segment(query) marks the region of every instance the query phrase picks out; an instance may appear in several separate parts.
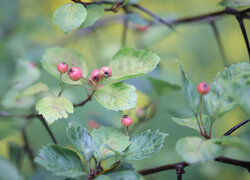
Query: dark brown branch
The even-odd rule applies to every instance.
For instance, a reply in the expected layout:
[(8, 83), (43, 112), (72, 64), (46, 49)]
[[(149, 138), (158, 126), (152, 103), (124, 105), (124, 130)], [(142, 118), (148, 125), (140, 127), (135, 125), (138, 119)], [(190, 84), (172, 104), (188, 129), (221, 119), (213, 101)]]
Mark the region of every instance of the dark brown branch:
[(36, 164), (34, 162), (34, 154), (32, 150), (27, 137), (26, 131), (23, 127), (22, 130), (23, 131), (21, 131), (24, 143), (24, 149), (28, 154), (29, 158), (33, 168), (35, 169), (36, 168)]
[(229, 130), (223, 135), (226, 136), (227, 136), (231, 134), (236, 130), (242, 126), (250, 121), (250, 119), (246, 120), (238, 124)]
[(229, 164), (245, 168), (247, 169), (250, 174), (250, 161), (242, 161), (229, 158), (221, 156), (221, 157), (216, 158), (215, 161), (220, 162), (227, 164)]
[(247, 49), (249, 58), (249, 63), (250, 61), (250, 47), (248, 38), (244, 23), (244, 21), (241, 15), (242, 14), (238, 15), (237, 14), (236, 19), (237, 19), (241, 29), (244, 39)]
[(75, 104), (72, 106), (77, 107), (84, 106), (86, 103), (92, 100), (92, 97), (95, 91), (93, 90), (91, 94), (89, 95), (88, 95), (87, 99), (86, 99), (83, 101), (77, 104)]
[(223, 64), (225, 67), (229, 65), (229, 64), (226, 57), (225, 52), (222, 41), (220, 37), (220, 35), (217, 27), (215, 22), (213, 21), (211, 21), (210, 24), (214, 33), (219, 49), (222, 59)]
[(46, 121), (43, 117), (44, 116), (39, 115), (41, 116), (38, 117), (39, 119), (42, 123), (50, 136), (54, 144), (57, 144), (56, 138), (55, 137), (48, 125)]

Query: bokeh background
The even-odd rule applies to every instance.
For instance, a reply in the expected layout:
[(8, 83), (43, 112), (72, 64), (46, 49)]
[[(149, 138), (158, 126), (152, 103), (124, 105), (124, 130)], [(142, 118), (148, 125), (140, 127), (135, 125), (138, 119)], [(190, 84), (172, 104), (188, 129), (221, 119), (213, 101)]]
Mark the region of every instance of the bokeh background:
[[(101, 20), (104, 24), (95, 28), (71, 32), (69, 35), (65, 35), (52, 21), (53, 12), (60, 6), (71, 1), (69, 0), (0, 0), (0, 110), (16, 114), (26, 114), (34, 111), (34, 103), (42, 96), (36, 96), (32, 99), (26, 100), (17, 106), (13, 100), (13, 96), (10, 92), (14, 85), (18, 75), (26, 72), (18, 69), (21, 61), (34, 63), (40, 71), (40, 77), (39, 82), (44, 82), (55, 92), (59, 92), (59, 82), (41, 67), (40, 60), (46, 48), (60, 46), (72, 49), (81, 52), (87, 60), (89, 70), (99, 68), (109, 63), (112, 57), (121, 47), (123, 24), (121, 20), (122, 12), (117, 13), (105, 12)], [(194, 130), (177, 125), (172, 121), (171, 117), (190, 117), (191, 114), (184, 97), (181, 91), (168, 89), (158, 96), (146, 77), (155, 77), (180, 86), (180, 75), (178, 65), (171, 60), (178, 59), (182, 62), (186, 72), (195, 85), (202, 81), (211, 82), (217, 73), (225, 68), (211, 26), (206, 23), (183, 24), (175, 26), (176, 32), (172, 32), (169, 28), (163, 25), (156, 28), (151, 26), (145, 31), (139, 31), (134, 24), (130, 22), (127, 38), (127, 47), (133, 47), (150, 49), (162, 58), (158, 68), (146, 76), (133, 79), (126, 82), (136, 86), (138, 90), (144, 94), (139, 100), (140, 105), (144, 106), (151, 102), (155, 108), (155, 113), (152, 117), (140, 120), (133, 128), (131, 132), (132, 136), (146, 129), (158, 129), (169, 134), (165, 141), (164, 146), (160, 152), (151, 158), (137, 162), (132, 162), (137, 170), (148, 168), (181, 161), (181, 157), (175, 152), (175, 145), (178, 139), (187, 136), (199, 136)], [(22, 154), (22, 160), (17, 168), (19, 172), (12, 172), (8, 166), (15, 166), (15, 150), (23, 146), (23, 142), (19, 127), (27, 120), (20, 118), (1, 118), (0, 123), (0, 156), (5, 159), (0, 162), (0, 173), (11, 173), (23, 179), (40, 179), (62, 179), (53, 175), (41, 168), (35, 173), (26, 154)], [(75, 109), (75, 113), (67, 119), (60, 119), (50, 126), (60, 145), (71, 146), (66, 136), (65, 129), (69, 121), (76, 121), (87, 127), (89, 120), (94, 120), (104, 126), (120, 126), (120, 120), (122, 112), (109, 111), (100, 106), (96, 101), (92, 100), (86, 106)], [(140, 4), (167, 19), (172, 19), (197, 15), (218, 11), (223, 9), (218, 0), (205, 1), (201, 0), (141, 0)], [(247, 52), (242, 34), (236, 19), (231, 15), (223, 17), (216, 21), (229, 64), (248, 60)], [(215, 162), (207, 162), (185, 168), (186, 172), (183, 176), (184, 180), (199, 179), (210, 179), (217, 180), (226, 179), (231, 180), (238, 179), (245, 180), (250, 179), (250, 175), (245, 169)], [(39, 120), (33, 118), (28, 127), (28, 138), (36, 156), (40, 147), (52, 141)], [(213, 136), (220, 136), (233, 126), (248, 118), (239, 107), (219, 119), (214, 123)], [(87, 96), (82, 87), (75, 87), (65, 91), (65, 96), (75, 103)], [(248, 153), (228, 147), (223, 150), (224, 156), (245, 160), (250, 160)], [(146, 179), (176, 179), (176, 171), (167, 171), (144, 177)], [(246, 125), (233, 134), (250, 140), (250, 126)], [(246, 30), (250, 35), (250, 21), (245, 20)], [(140, 13), (146, 19), (151, 19), (146, 14)]]

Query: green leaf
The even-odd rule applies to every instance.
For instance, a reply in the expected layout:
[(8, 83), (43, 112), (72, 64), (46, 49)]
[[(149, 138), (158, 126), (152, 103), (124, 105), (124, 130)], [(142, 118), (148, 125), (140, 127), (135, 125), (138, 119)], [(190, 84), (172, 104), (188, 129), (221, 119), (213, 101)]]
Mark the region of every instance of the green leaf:
[(138, 50), (131, 48), (124, 48), (120, 50), (114, 55), (114, 56), (109, 66), (111, 68), (112, 72), (112, 78), (121, 80), (126, 79), (132, 78), (134, 77), (141, 76), (154, 70), (158, 64), (160, 60), (160, 58), (155, 54), (147, 50)]
[(139, 15), (140, 14), (134, 13), (128, 13), (127, 15), (127, 19), (130, 21), (143, 27), (149, 24), (148, 23), (148, 22)]
[(22, 92), (19, 96), (28, 96), (36, 94), (41, 92), (45, 92), (49, 90), (48, 86), (46, 84), (42, 83), (37, 83), (33, 85), (27, 89)]
[(242, 7), (246, 7), (250, 6), (250, 1), (248, 0), (223, 0), (220, 4), (223, 6), (227, 7), (236, 8)]
[[(41, 60), (44, 69), (52, 75), (58, 79), (60, 78), (60, 74), (57, 70), (57, 65), (62, 62), (63, 62), (67, 63), (69, 67), (77, 67), (81, 69), (82, 70), (82, 74), (85, 78), (87, 76), (88, 72), (87, 66), (85, 60), (85, 58), (78, 52), (64, 48), (59, 47), (55, 47), (53, 48), (49, 48), (47, 49), (42, 57), (42, 62)], [(67, 74), (63, 74), (62, 77), (62, 81), (69, 84), (81, 84), (84, 82), (82, 81), (73, 81), (69, 78)]]
[(131, 109), (136, 107), (137, 97), (136, 90), (134, 86), (133, 85), (129, 85), (123, 82), (118, 82), (108, 85), (106, 85), (96, 91), (94, 95), (96, 99), (101, 105), (110, 110), (114, 110), (114, 111)]
[(150, 46), (151, 46), (161, 41), (162, 41), (172, 33), (173, 31), (169, 28), (163, 25), (154, 25), (156, 26), (151, 26), (146, 30), (148, 31), (143, 32), (139, 40), (139, 44), (140, 43), (147, 47)]
[(176, 149), (179, 154), (181, 155), (183, 160), (189, 163), (193, 163), (202, 162), (209, 160), (212, 160), (217, 157), (220, 156), (221, 152), (221, 146), (218, 144), (214, 143), (214, 141), (212, 140), (204, 140), (198, 137), (186, 137), (179, 140), (178, 141), (176, 145)]
[(168, 134), (163, 133), (158, 130), (154, 131), (148, 130), (131, 139), (130, 144), (126, 151), (124, 152), (128, 155), (125, 156), (125, 159), (130, 160), (139, 160), (151, 157), (152, 156), (159, 152), (163, 145), (164, 140), (167, 135)]
[(85, 20), (80, 27), (81, 28), (86, 28), (90, 26), (94, 25), (94, 24), (102, 15), (104, 11), (104, 7), (100, 5), (92, 4), (93, 5), (88, 5), (87, 8), (87, 16)]
[(56, 120), (60, 118), (67, 118), (68, 116), (67, 112), (68, 113), (72, 113), (74, 112), (73, 105), (70, 101), (63, 97), (45, 97), (37, 102), (36, 107), (37, 111), (44, 117), (49, 125), (53, 123)]
[(11, 163), (5, 159), (1, 157), (0, 158), (0, 179), (3, 180), (22, 180), (23, 178), (22, 179), (16, 167)]
[(75, 123), (69, 123), (69, 125), (66, 130), (68, 137), (69, 138), (71, 142), (77, 150), (77, 151), (81, 153), (87, 162), (88, 161), (89, 161), (92, 156), (94, 152), (94, 143), (92, 138), (88, 131), (79, 124), (74, 122)]
[(231, 65), (227, 68), (224, 69), (223, 72), (217, 74), (214, 81), (210, 86), (210, 91), (206, 96), (205, 94), (204, 99), (206, 107), (208, 114), (212, 120), (215, 120), (219, 118), (227, 112), (232, 110), (232, 109), (236, 107), (235, 103), (233, 101), (228, 95), (225, 90), (222, 86), (221, 82), (224, 81), (230, 81), (232, 80), (237, 82), (241, 82), (245, 80), (246, 78), (250, 77), (250, 65), (247, 63), (239, 63)]
[(43, 166), (48, 170), (53, 172), (54, 173), (59, 176), (63, 176), (73, 178), (79, 177), (86, 174), (83, 170), (82, 164), (80, 159), (78, 155), (75, 152), (57, 145), (46, 145), (48, 146), (43, 146), (43, 147), (39, 152), (39, 156), (35, 158), (35, 162)]
[(154, 89), (156, 94), (159, 95), (159, 96), (171, 91), (177, 91), (181, 89), (180, 86), (172, 84), (168, 82), (164, 81), (163, 80), (151, 77), (147, 77), (147, 78), (150, 82)]
[(106, 175), (106, 176), (110, 178), (110, 180), (142, 180), (143, 178), (139, 173), (133, 170), (125, 170), (123, 171), (113, 172)]
[(216, 137), (215, 142), (220, 143), (223, 145), (227, 145), (236, 147), (243, 150), (250, 152), (250, 146), (249, 142), (246, 141), (240, 138), (233, 136), (222, 136), (224, 137), (217, 138)]
[(193, 84), (187, 77), (185, 73), (181, 64), (179, 63), (180, 68), (181, 70), (183, 89), (185, 97), (189, 105), (192, 109), (194, 113), (194, 115), (197, 115), (199, 111), (199, 103), (200, 105), (199, 95), (197, 91), (195, 86)]
[[(198, 126), (197, 121), (195, 117), (189, 118), (177, 118), (173, 117), (173, 119), (172, 117), (173, 121), (182, 126), (184, 126), (192, 128), (196, 130), (200, 133), (199, 127)], [(209, 131), (209, 129), (211, 121), (210, 119), (207, 115), (203, 114), (202, 115), (202, 121), (204, 125), (207, 132)]]
[(75, 29), (81, 25), (85, 19), (87, 15), (87, 11), (85, 7), (82, 4), (78, 3), (67, 3), (69, 4), (65, 4), (57, 9), (54, 14), (53, 17), (53, 22), (59, 26), (62, 31), (66, 34)]
[(95, 143), (96, 148), (95, 149), (95, 153), (96, 159), (100, 160), (100, 161), (115, 155), (115, 153), (105, 146), (107, 145), (117, 152), (121, 152), (126, 149), (129, 145), (129, 137), (125, 136), (123, 132), (122, 132), (118, 129), (111, 127), (101, 127), (101, 128), (93, 130), (91, 135)]

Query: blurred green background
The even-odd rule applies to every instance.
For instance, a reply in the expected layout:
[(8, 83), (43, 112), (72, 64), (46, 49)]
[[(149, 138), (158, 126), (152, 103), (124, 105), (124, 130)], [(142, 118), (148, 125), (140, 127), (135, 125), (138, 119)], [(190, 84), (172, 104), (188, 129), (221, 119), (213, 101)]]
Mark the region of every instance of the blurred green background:
[[(99, 68), (108, 63), (112, 57), (121, 47), (123, 25), (119, 18), (123, 13), (105, 12), (101, 20), (108, 23), (94, 29), (75, 31), (66, 36), (52, 21), (53, 12), (60, 6), (71, 1), (69, 0), (45, 0), (41, 1), (27, 0), (0, 0), (0, 7), (0, 110), (16, 114), (26, 114), (34, 111), (34, 103), (42, 96), (37, 96), (29, 101), (21, 102), (21, 106), (17, 108), (12, 104), (8, 104), (13, 98), (9, 93), (15, 82), (18, 66), (20, 60), (33, 62), (41, 72), (40, 82), (44, 82), (55, 92), (59, 92), (59, 81), (41, 68), (40, 60), (46, 48), (60, 46), (79, 51), (83, 54), (87, 61), (89, 70)], [(127, 81), (135, 86), (140, 91), (149, 96), (156, 107), (156, 115), (147, 120), (141, 121), (132, 128), (132, 136), (146, 129), (158, 129), (169, 134), (160, 153), (151, 158), (137, 162), (133, 162), (137, 170), (148, 168), (181, 161), (181, 157), (175, 152), (175, 144), (180, 137), (200, 135), (194, 130), (177, 125), (170, 119), (174, 117), (187, 117), (192, 116), (181, 91), (170, 91), (160, 96), (156, 96), (154, 91), (146, 76), (154, 77), (176, 84), (180, 86), (180, 76), (177, 64), (170, 60), (179, 59), (183, 64), (186, 72), (195, 85), (202, 81), (211, 82), (217, 73), (224, 69), (220, 53), (211, 26), (205, 23), (182, 24), (175, 26), (177, 32), (171, 32), (168, 27), (162, 25), (159, 29), (151, 27), (145, 32), (136, 30), (135, 24), (129, 23), (127, 42), (128, 47), (144, 48), (152, 50), (162, 58), (158, 69), (144, 77), (137, 78)], [(167, 19), (172, 19), (197, 15), (218, 11), (224, 9), (219, 4), (219, 0), (206, 1), (202, 0), (141, 0), (140, 4)], [(93, 119), (102, 125), (110, 125), (119, 126), (120, 122), (121, 112), (107, 111), (94, 100), (83, 107), (75, 109), (75, 113), (66, 120), (62, 118), (50, 126), (60, 145), (71, 146), (66, 136), (65, 129), (69, 120), (77, 121), (86, 126), (88, 121)], [(227, 58), (230, 64), (249, 60), (242, 33), (236, 20), (233, 16), (225, 16), (216, 21), (222, 40)], [(231, 180), (238, 179), (245, 180), (250, 179), (249, 173), (244, 169), (215, 162), (207, 162), (185, 168), (186, 172), (183, 176), (185, 180), (198, 179), (226, 179)], [(13, 157), (10, 150), (14, 143), (17, 147), (23, 146), (23, 142), (19, 127), (27, 120), (20, 118), (1, 119), (0, 120), (0, 156), (14, 162)], [(28, 126), (28, 138), (36, 156), (41, 147), (47, 143), (51, 143), (51, 139), (38, 119), (33, 119)], [(247, 118), (240, 108), (228, 113), (214, 123), (214, 136), (220, 136), (233, 126)], [(38, 172), (34, 172), (26, 154), (23, 154), (23, 159), (19, 168), (19, 172), (24, 179), (62, 179), (52, 175), (48, 172), (41, 168)], [(75, 87), (65, 91), (64, 96), (68, 98), (75, 104), (86, 97), (83, 87)], [(223, 150), (223, 156), (250, 161), (250, 156), (242, 151), (228, 147)], [(144, 177), (146, 179), (176, 179), (176, 171), (167, 171)], [(250, 140), (250, 126), (246, 125), (233, 134)], [(6, 168), (6, 172), (12, 173), (6, 164), (0, 163), (0, 169)], [(250, 35), (250, 21), (245, 20), (246, 30)], [(148, 104), (147, 98), (141, 98), (139, 103)], [(144, 18), (151, 19), (146, 14), (140, 13)], [(111, 16), (115, 19), (108, 20)]]

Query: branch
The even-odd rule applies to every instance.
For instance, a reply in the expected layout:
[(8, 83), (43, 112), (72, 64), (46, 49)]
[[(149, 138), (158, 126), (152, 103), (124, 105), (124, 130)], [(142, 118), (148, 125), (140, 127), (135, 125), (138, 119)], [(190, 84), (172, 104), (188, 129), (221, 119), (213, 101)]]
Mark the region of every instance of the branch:
[(238, 124), (229, 130), (223, 135), (226, 136), (227, 136), (231, 134), (236, 130), (242, 126), (250, 121), (250, 119), (246, 120)]
[(77, 104), (72, 105), (75, 107), (77, 107), (84, 106), (85, 104), (91, 100), (92, 100), (92, 97), (95, 92), (95, 91), (94, 89), (90, 95), (88, 95), (87, 99), (86, 99), (83, 101)]

